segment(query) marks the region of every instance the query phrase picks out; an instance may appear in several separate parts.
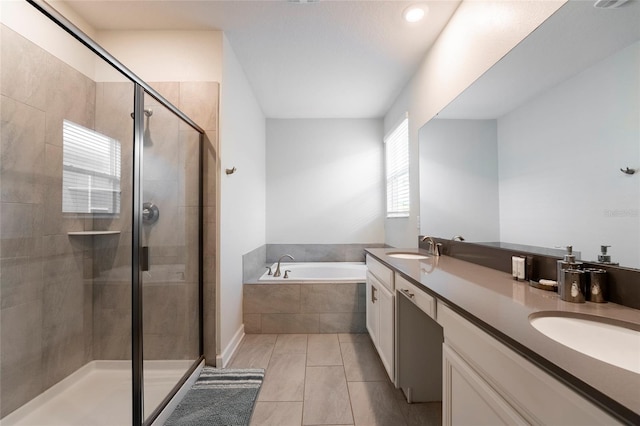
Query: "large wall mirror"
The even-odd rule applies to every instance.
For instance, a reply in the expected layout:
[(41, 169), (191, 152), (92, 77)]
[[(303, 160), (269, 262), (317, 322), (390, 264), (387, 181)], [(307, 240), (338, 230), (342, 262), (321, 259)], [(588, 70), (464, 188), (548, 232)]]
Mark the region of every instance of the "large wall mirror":
[(611, 260), (625, 267), (640, 268), (640, 1), (632, 0), (615, 9), (598, 9), (589, 1), (570, 1), (559, 10), (420, 130), (420, 233), (443, 238), (461, 235), (471, 242), (502, 242), (552, 248), (573, 245), (583, 260), (596, 260), (602, 245), (610, 246)]

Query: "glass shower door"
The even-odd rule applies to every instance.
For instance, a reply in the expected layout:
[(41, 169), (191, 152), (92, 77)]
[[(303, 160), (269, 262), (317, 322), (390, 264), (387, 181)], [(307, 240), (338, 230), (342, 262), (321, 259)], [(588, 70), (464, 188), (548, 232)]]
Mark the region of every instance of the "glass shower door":
[(199, 357), (200, 353), (199, 334), (199, 289), (200, 157), (200, 134), (146, 92), (144, 102), (144, 132), (142, 152), (141, 186), (142, 210), (141, 242), (142, 248), (142, 331), (144, 418), (148, 419)]

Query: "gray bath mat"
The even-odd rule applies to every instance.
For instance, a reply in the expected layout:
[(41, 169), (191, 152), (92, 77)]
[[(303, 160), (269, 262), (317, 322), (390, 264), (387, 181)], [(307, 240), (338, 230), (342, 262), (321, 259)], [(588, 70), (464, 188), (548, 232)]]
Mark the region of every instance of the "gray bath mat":
[(166, 422), (165, 426), (223, 426), (249, 425), (250, 420), (258, 393), (264, 378), (264, 369), (218, 369), (205, 366), (197, 380), (179, 404)]

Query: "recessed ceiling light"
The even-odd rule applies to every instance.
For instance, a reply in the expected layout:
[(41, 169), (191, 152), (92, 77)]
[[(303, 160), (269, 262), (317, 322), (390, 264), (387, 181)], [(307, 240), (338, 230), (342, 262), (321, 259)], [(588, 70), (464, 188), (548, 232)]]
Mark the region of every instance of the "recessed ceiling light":
[(403, 13), (403, 16), (406, 21), (412, 23), (418, 22), (424, 18), (428, 10), (428, 6), (424, 5), (412, 5), (405, 9)]

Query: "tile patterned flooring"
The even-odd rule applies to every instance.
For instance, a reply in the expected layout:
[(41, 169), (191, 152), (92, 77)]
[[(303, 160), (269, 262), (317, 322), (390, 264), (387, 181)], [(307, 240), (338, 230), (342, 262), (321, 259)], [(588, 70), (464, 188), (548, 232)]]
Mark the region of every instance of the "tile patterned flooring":
[(247, 334), (229, 367), (237, 368), (266, 368), (266, 375), (251, 422), (251, 426), (328, 425), (379, 425), (392, 426), (441, 425), (441, 403), (421, 403), (407, 404), (401, 391), (394, 388), (387, 375), (368, 334)]

